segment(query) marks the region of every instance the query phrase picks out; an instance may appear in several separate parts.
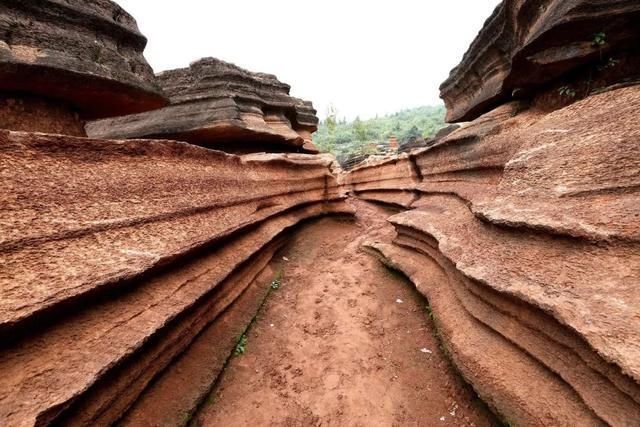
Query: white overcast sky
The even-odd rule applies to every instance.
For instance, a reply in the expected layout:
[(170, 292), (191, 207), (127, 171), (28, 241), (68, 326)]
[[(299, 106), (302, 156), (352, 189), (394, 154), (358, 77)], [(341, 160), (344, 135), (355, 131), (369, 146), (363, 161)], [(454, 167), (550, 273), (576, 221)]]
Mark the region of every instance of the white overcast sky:
[(293, 95), (313, 101), (321, 117), (325, 117), (329, 103), (336, 105), (339, 117), (368, 118), (418, 106), (440, 104), (438, 87), (456, 64), (500, 0), (272, 0), (184, 0), (174, 1), (142, 0), (115, 0), (135, 17), (142, 32), (150, 41), (144, 54), (156, 72), (187, 66), (191, 62), (204, 56), (213, 56), (250, 70), (276, 74), (279, 79), (291, 85)]

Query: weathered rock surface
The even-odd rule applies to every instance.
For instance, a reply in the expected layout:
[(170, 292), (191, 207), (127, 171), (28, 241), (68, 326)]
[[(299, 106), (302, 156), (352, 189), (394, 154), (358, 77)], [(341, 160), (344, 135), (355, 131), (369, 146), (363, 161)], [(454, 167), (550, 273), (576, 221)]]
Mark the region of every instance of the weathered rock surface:
[[(204, 330), (189, 347), (152, 386), (146, 389), (134, 405), (120, 421), (120, 425), (138, 426), (143, 425), (183, 425), (185, 421), (185, 414), (192, 414), (207, 398), (215, 382), (236, 346), (238, 338), (244, 333), (246, 327), (254, 317), (271, 288), (271, 284), (278, 273), (272, 268), (266, 267), (242, 293), (229, 309), (222, 313), (218, 319)], [(175, 390), (180, 390), (178, 396)]]
[(386, 160), (357, 167), (348, 173), (339, 176), (339, 181), (342, 187), (360, 198), (409, 208), (416, 198), (410, 196), (420, 181), (419, 172), (412, 156), (403, 154), (391, 160)]
[[(152, 70), (142, 55), (147, 40), (139, 32), (135, 20), (113, 1), (105, 0), (88, 2), (80, 0), (39, 0), (35, 1), (7, 0), (0, 3), (0, 93), (13, 93), (19, 98), (25, 94), (42, 98), (39, 102), (62, 107), (61, 100), (69, 103), (69, 111), (80, 113), (83, 118), (100, 118), (146, 111), (166, 105), (166, 100), (156, 82)], [(17, 127), (12, 130), (55, 131), (37, 121), (32, 129)], [(5, 122), (0, 119), (0, 125), (7, 126)]]
[(518, 153), (506, 163), (503, 177), (494, 199), (474, 206), (474, 212), (494, 223), (503, 225), (524, 226), (553, 233), (597, 241), (620, 240), (640, 243), (640, 220), (638, 216), (640, 205), (638, 190), (640, 183), (640, 127), (637, 118), (640, 101), (640, 91), (637, 86), (589, 98), (583, 101), (577, 107), (560, 110), (545, 117), (522, 134), (511, 135), (511, 143), (519, 147)]
[(636, 119), (640, 98), (640, 85), (596, 95), (549, 114), (533, 110), (514, 110), (508, 105), (452, 132), (436, 146), (376, 165), (359, 168), (339, 179), (346, 189), (361, 197), (414, 209), (389, 218), (399, 232), (394, 244), (373, 241), (370, 245), (388, 263), (406, 274), (429, 299), (441, 327), (441, 337), (462, 373), (486, 401), (513, 423), (527, 425), (634, 425), (640, 417), (640, 294), (636, 285), (640, 282), (640, 197), (638, 193), (640, 170), (640, 125)]
[(601, 425), (598, 421), (563, 382), (504, 338), (472, 316), (459, 301), (456, 295), (455, 281), (448, 276), (456, 267), (446, 270), (445, 261), (438, 258), (437, 249), (433, 251), (432, 257), (428, 257), (428, 249), (417, 250), (418, 243), (413, 243), (411, 250), (397, 245), (371, 244), (370, 248), (378, 251), (387, 265), (404, 273), (428, 299), (439, 329), (439, 334), (452, 360), (466, 380), (472, 384), (481, 398), (510, 422), (525, 425)]
[(101, 138), (152, 138), (175, 139), (222, 150), (228, 152), (241, 153), (269, 151), (318, 153), (311, 140), (311, 134), (317, 130), (318, 119), (311, 103), (289, 96), (290, 86), (280, 82), (274, 75), (250, 72), (234, 65), (212, 58), (206, 58), (194, 63), (188, 68), (164, 72), (158, 75), (158, 81), (170, 98), (171, 105), (163, 109), (141, 114), (99, 121), (88, 124), (87, 131), (90, 136)]
[[(429, 148), (406, 153), (392, 159), (364, 165), (353, 170), (349, 174), (341, 175), (339, 180), (344, 189), (364, 199), (392, 204), (403, 194), (403, 207), (409, 208), (417, 201), (421, 192), (454, 193), (466, 200), (477, 199), (488, 196), (498, 182), (505, 164), (515, 154), (517, 147), (506, 137), (491, 144), (483, 143), (483, 138), (500, 133), (514, 127), (520, 129), (527, 126), (529, 122), (538, 118), (539, 114), (528, 111), (513, 119), (518, 108), (515, 104), (508, 104), (482, 116), (473, 122), (466, 124), (440, 140), (438, 144)], [(408, 193), (414, 193), (415, 197), (407, 199)], [(397, 197), (392, 195), (397, 192)]]
[[(120, 419), (160, 374), (169, 375), (175, 358), (189, 349), (195, 337), (208, 328), (219, 329), (218, 319), (248, 288), (265, 286), (255, 282), (281, 243), (283, 232), (308, 218), (329, 213), (349, 213), (330, 170), (330, 159), (301, 154), (259, 154), (239, 157), (173, 141), (113, 141), (0, 131), (0, 191), (4, 212), (0, 224), (0, 305), (0, 334), (3, 343), (0, 358), (0, 418), (6, 426), (56, 423), (82, 425), (108, 425)], [(229, 345), (219, 346), (216, 357), (223, 357)], [(215, 380), (215, 369), (205, 381)], [(197, 396), (187, 401), (197, 405)]]
[[(633, 0), (546, 0), (542, 2), (533, 0), (504, 0), (494, 11), (460, 63), (441, 87), (441, 95), (448, 108), (447, 120), (451, 122), (470, 120), (515, 97), (527, 97), (541, 88), (585, 66), (603, 63), (613, 64), (608, 59), (620, 62), (622, 53), (625, 61), (638, 56), (637, 46), (640, 40), (640, 4)], [(629, 69), (626, 77), (638, 75), (636, 66)], [(590, 81), (596, 79), (595, 73), (587, 73)]]
[[(426, 148), (378, 164), (364, 165), (339, 178), (345, 190), (361, 198), (412, 209), (389, 218), (398, 233), (394, 242), (369, 242), (368, 247), (389, 265), (405, 273), (428, 298), (440, 328), (441, 339), (459, 369), (483, 399), (510, 422), (519, 425), (635, 425), (640, 417), (640, 240), (640, 125), (636, 119), (640, 102), (640, 87), (628, 80), (638, 55), (640, 5), (629, 1), (611, 2), (582, 0), (537, 2), (505, 0), (495, 11), (464, 58), (441, 88), (450, 121), (471, 120)], [(560, 84), (586, 84), (585, 95), (574, 93), (573, 104), (549, 102), (550, 90)], [(611, 83), (605, 90), (593, 89)]]
[(0, 129), (4, 129), (16, 131), (36, 131), (45, 133), (75, 136), (85, 136), (84, 123), (77, 112), (68, 104), (46, 100), (42, 98), (23, 94), (0, 94)]

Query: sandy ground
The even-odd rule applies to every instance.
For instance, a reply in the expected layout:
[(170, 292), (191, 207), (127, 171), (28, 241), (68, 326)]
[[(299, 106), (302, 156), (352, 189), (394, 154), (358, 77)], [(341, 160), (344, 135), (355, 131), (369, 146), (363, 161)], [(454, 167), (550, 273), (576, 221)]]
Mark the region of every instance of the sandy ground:
[(349, 425), (354, 426), (402, 426), (493, 425), (495, 421), (479, 402), (476, 396), (453, 372), (439, 347), (425, 301), (405, 279), (386, 269), (372, 256), (359, 249), (364, 240), (390, 239), (394, 232), (384, 219), (395, 212), (354, 200), (358, 213), (356, 222), (329, 218), (321, 219), (302, 228), (278, 257), (283, 276), (281, 288), (273, 291), (248, 334), (245, 354), (232, 358), (213, 392), (194, 420), (194, 425), (211, 426), (282, 425), (291, 426)]

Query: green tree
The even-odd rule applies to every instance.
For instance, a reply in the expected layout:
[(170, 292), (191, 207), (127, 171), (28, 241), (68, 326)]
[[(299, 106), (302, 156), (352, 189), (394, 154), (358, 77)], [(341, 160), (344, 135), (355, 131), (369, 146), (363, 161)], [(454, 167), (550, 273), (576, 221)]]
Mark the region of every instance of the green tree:
[(360, 143), (364, 143), (367, 142), (368, 138), (368, 134), (367, 127), (364, 122), (361, 121), (359, 117), (356, 117), (356, 118), (353, 123), (353, 128), (357, 139)]
[(340, 159), (345, 159), (356, 153), (364, 153), (387, 141), (391, 135), (396, 136), (401, 141), (405, 138), (424, 136), (426, 139), (434, 134), (445, 125), (444, 119), (445, 111), (443, 106), (430, 107), (426, 106), (401, 111), (396, 113), (367, 120), (363, 120), (359, 117), (349, 123), (343, 118), (338, 119), (337, 112), (328, 111), (326, 120), (321, 123), (318, 130), (314, 135), (314, 140), (317, 146), (324, 152), (330, 152)]
[(418, 138), (422, 136), (420, 131), (416, 125), (414, 125), (402, 136), (402, 141), (405, 142), (413, 138)]
[(325, 144), (323, 144), (322, 150), (328, 152), (334, 152), (335, 150), (336, 139), (337, 119), (337, 110), (333, 104), (330, 104), (327, 111), (327, 118), (325, 122), (326, 129), (328, 134)]

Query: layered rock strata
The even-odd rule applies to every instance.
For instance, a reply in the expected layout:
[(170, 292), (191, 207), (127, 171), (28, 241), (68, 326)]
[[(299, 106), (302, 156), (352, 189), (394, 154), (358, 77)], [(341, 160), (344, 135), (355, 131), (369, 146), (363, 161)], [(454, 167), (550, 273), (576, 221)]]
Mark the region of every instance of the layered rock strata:
[[(389, 218), (398, 231), (394, 242), (370, 242), (367, 246), (387, 264), (405, 273), (429, 300), (443, 343), (457, 367), (484, 400), (509, 422), (519, 425), (635, 425), (640, 417), (640, 295), (635, 284), (640, 283), (640, 160), (638, 114), (640, 87), (632, 83), (637, 54), (639, 6), (632, 2), (577, 1), (536, 3), (505, 0), (498, 8), (442, 89), (450, 121), (474, 119), (425, 148), (376, 164), (362, 166), (339, 178), (346, 191), (368, 200), (395, 205), (407, 211)], [(552, 100), (559, 85), (564, 99)]]
[[(514, 135), (541, 117), (542, 113), (530, 110), (523, 111), (520, 103), (515, 102), (504, 105), (457, 129), (440, 140), (437, 145), (402, 154), (394, 158), (362, 165), (339, 177), (343, 189), (362, 199), (409, 208), (419, 199), (421, 193), (455, 193), (466, 200), (479, 200), (490, 195), (501, 177), (504, 166), (515, 153), (518, 147), (506, 135)], [(487, 139), (501, 133), (503, 137), (489, 143)]]
[[(504, 0), (496, 9), (461, 61), (441, 87), (441, 95), (448, 109), (447, 119), (452, 122), (471, 120), (505, 102), (514, 98), (531, 98), (549, 85), (570, 97), (584, 96), (600, 87), (626, 79), (638, 79), (640, 28), (640, 4), (632, 0), (611, 1), (605, 0)], [(577, 73), (567, 81), (563, 80), (569, 73)], [(577, 76), (584, 84), (575, 86)]]
[(441, 129), (432, 137), (426, 140), (422, 138), (416, 138), (407, 142), (399, 147), (398, 153), (408, 153), (414, 151), (418, 149), (430, 147), (439, 143), (442, 139), (458, 129), (461, 125), (455, 124), (444, 127)]
[(360, 168), (340, 179), (357, 196), (410, 209), (389, 219), (398, 231), (394, 242), (372, 242), (368, 245), (388, 264), (405, 273), (428, 299), (439, 325), (441, 338), (455, 364), (484, 400), (509, 421), (521, 425), (634, 425), (640, 417), (640, 296), (636, 284), (640, 283), (640, 180), (640, 126), (636, 118), (640, 99), (640, 85), (595, 95), (549, 114), (509, 104), (455, 131), (436, 146), (369, 167)]
[(233, 345), (237, 330), (246, 326), (270, 282), (267, 264), (283, 241), (284, 232), (304, 220), (329, 213), (349, 213), (330, 170), (330, 161), (320, 157), (298, 154), (230, 155), (178, 142), (146, 140), (116, 141), (0, 131), (0, 195), (5, 203), (0, 228), (0, 292), (0, 335), (3, 343), (0, 353), (0, 418), (6, 426), (59, 424), (82, 425), (107, 425), (121, 419), (132, 408), (127, 420), (156, 415), (158, 420), (180, 416), (170, 410), (150, 414), (143, 410), (146, 396), (162, 392), (165, 383), (173, 381), (173, 365), (199, 349), (195, 345), (221, 336), (219, 346), (209, 341), (209, 358), (217, 360), (201, 378), (202, 384), (192, 397), (176, 403), (176, 410), (189, 412), (212, 382)]
[(42, 0), (34, 1), (6, 0), (0, 6), (0, 127), (15, 130), (54, 133), (58, 132), (83, 137), (82, 120), (108, 117), (146, 111), (164, 106), (167, 102), (155, 80), (152, 70), (142, 55), (146, 42), (134, 19), (116, 4), (108, 0), (88, 2), (77, 0)]
[(234, 65), (212, 58), (206, 58), (194, 63), (188, 68), (163, 72), (157, 76), (160, 84), (170, 98), (171, 105), (156, 111), (118, 118), (103, 120), (91, 123), (86, 127), (89, 136), (101, 138), (151, 138), (174, 139), (234, 153), (245, 153), (266, 151), (318, 153), (311, 140), (311, 134), (317, 130), (318, 119), (311, 103), (289, 96), (290, 86), (279, 81), (273, 75), (250, 72)]

